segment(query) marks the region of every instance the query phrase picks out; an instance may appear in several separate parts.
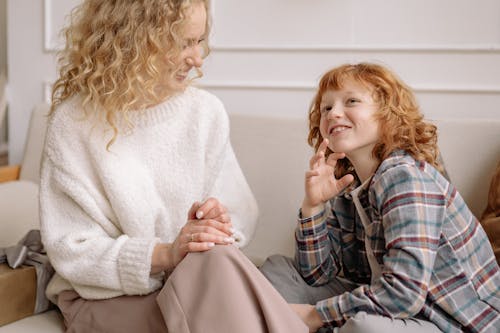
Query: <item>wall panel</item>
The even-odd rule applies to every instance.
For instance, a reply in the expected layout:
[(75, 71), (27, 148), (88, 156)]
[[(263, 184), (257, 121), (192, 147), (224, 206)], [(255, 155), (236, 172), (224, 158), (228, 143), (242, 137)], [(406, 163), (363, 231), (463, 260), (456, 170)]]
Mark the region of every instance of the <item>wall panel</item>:
[[(212, 0), (213, 24), (212, 37), (213, 51), (204, 68), (205, 76), (199, 84), (218, 95), (226, 105), (228, 112), (275, 114), (304, 118), (319, 77), (329, 68), (347, 62), (372, 61), (381, 63), (395, 70), (415, 91), (425, 113), (430, 118), (461, 117), (500, 118), (500, 0), (370, 0)], [(12, 163), (20, 163), (31, 107), (46, 98), (50, 85), (56, 77), (55, 50), (60, 44), (58, 33), (69, 11), (79, 0), (8, 0), (8, 64), (10, 97), (9, 148)]]

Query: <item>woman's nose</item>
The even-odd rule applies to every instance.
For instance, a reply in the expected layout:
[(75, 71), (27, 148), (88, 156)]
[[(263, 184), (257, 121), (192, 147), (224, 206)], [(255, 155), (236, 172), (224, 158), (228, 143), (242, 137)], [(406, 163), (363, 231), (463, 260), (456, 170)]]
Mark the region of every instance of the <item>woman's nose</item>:
[(192, 47), (191, 51), (186, 60), (187, 64), (198, 68), (202, 66), (203, 62), (202, 51), (202, 47), (198, 45)]

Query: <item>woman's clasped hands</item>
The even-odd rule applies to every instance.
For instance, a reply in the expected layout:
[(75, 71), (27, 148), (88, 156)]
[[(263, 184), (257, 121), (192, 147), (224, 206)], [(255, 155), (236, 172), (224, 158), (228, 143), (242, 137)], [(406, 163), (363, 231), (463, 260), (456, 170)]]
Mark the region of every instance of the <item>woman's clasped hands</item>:
[(209, 250), (216, 244), (231, 244), (236, 241), (232, 236), (234, 232), (230, 217), (225, 206), (220, 203), (216, 198), (208, 198), (204, 203), (197, 202), (193, 203), (188, 213), (188, 218), (187, 222), (183, 227), (171, 247), (171, 254), (172, 262), (175, 266), (190, 252), (201, 252)]
[(216, 244), (233, 244), (235, 240), (233, 236), (234, 232), (229, 214), (226, 207), (214, 198), (210, 198), (202, 203), (198, 202), (193, 203), (188, 213), (187, 223), (181, 229), (174, 242), (169, 244), (161, 243), (157, 244), (153, 251), (151, 267), (151, 275), (162, 271), (169, 271), (174, 269), (189, 252), (201, 252), (209, 250)]

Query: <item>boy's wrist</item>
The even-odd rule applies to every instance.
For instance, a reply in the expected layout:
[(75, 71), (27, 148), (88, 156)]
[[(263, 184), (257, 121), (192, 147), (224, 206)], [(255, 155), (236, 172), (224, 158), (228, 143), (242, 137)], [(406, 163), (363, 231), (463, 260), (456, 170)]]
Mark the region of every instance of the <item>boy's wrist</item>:
[(325, 204), (322, 203), (318, 205), (311, 205), (306, 202), (306, 200), (303, 201), (301, 208), (301, 218), (306, 218), (314, 216), (322, 212), (325, 208)]
[(315, 330), (317, 330), (323, 326), (323, 322), (321, 317), (315, 306), (311, 305), (309, 309), (308, 316), (308, 322), (310, 323), (310, 327)]

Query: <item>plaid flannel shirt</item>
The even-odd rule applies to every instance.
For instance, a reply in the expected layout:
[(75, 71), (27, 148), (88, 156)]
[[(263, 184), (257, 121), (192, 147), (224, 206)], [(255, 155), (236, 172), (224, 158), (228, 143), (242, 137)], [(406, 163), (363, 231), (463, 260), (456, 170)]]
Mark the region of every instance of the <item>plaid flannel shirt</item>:
[[(370, 221), (369, 229), (364, 229), (348, 191), (334, 198), (324, 212), (305, 219), (300, 216), (296, 233), (296, 260), (301, 274), (310, 285), (321, 285), (340, 275), (360, 285), (352, 291), (317, 302), (316, 307), (324, 322), (334, 326), (340, 326), (359, 311), (395, 318), (421, 318), (434, 322), (443, 332), (500, 332), (500, 271), (486, 234), (457, 191), (437, 170), (427, 163), (416, 161), (403, 151), (397, 151), (383, 161), (372, 178), (368, 188), (360, 193), (359, 199)], [(371, 273), (365, 250), (365, 232), (383, 275), (371, 283)]]

